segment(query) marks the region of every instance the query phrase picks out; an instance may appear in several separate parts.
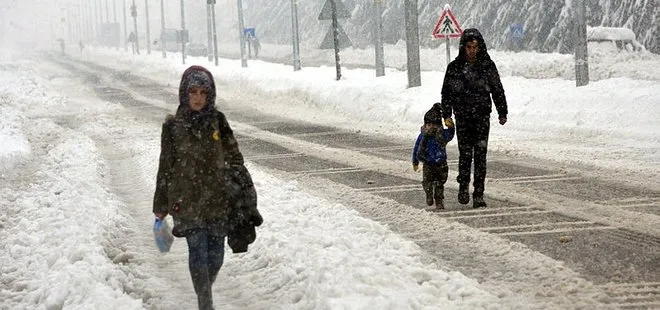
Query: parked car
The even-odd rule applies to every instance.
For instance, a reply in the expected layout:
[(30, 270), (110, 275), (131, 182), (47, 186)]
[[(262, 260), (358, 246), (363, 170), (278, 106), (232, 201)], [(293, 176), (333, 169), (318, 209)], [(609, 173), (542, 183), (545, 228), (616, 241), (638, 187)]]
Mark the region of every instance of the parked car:
[(632, 52), (637, 52), (645, 50), (644, 46), (636, 40), (636, 36), (632, 29), (620, 27), (587, 27), (587, 34), (588, 48), (590, 53), (594, 52), (607, 53)]
[(208, 55), (208, 51), (206, 45), (199, 43), (189, 43), (186, 48), (186, 53), (190, 56), (206, 56)]
[(180, 52), (182, 44), (180, 38), (179, 39), (179, 34), (177, 29), (170, 28), (166, 28), (164, 33), (163, 36), (165, 50), (169, 52)]

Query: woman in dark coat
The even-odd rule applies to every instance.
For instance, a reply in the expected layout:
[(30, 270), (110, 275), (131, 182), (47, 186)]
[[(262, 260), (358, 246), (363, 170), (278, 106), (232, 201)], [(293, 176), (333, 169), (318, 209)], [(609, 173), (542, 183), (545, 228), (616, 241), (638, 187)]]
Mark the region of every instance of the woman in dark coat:
[(211, 287), (223, 263), (225, 238), (232, 229), (232, 218), (236, 219), (236, 211), (232, 210), (233, 202), (228, 189), (234, 187), (229, 172), (234, 167), (241, 167), (241, 171), (248, 172), (243, 165), (244, 161), (236, 140), (224, 114), (215, 108), (216, 89), (212, 74), (201, 66), (192, 66), (183, 73), (179, 89), (179, 106), (175, 116), (169, 116), (162, 127), (160, 159), (153, 205), (153, 214), (162, 219), (169, 213), (174, 219), (173, 236), (186, 238), (189, 251), (189, 267), (194, 288), (198, 298), (199, 309), (213, 309)]

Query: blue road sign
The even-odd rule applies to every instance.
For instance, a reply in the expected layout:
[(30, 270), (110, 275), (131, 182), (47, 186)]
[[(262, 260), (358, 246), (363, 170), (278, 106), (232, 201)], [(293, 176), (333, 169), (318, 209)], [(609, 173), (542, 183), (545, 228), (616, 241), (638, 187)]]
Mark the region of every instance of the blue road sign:
[(524, 35), (524, 26), (521, 24), (511, 24), (509, 29), (510, 33), (510, 37), (514, 39), (523, 39)]
[(244, 35), (247, 37), (256, 37), (256, 29), (255, 27), (251, 27), (249, 28), (244, 28)]

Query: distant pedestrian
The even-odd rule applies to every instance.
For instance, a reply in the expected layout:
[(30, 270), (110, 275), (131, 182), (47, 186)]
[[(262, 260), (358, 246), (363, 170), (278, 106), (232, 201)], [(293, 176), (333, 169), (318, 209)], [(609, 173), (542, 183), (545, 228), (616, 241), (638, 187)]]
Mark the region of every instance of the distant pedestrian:
[(421, 128), (421, 131), (416, 140), (412, 154), (413, 171), (419, 170), (419, 162), (423, 163), (422, 171), (423, 175), (422, 186), (425, 193), (427, 206), (431, 206), (435, 203), (437, 209), (444, 209), (444, 186), (448, 177), (448, 169), (446, 147), (447, 143), (453, 139), (455, 132), (454, 127), (443, 128), (441, 111), (432, 109), (424, 114), (424, 124)]
[(261, 47), (261, 45), (259, 39), (255, 36), (251, 36), (250, 38), (250, 42), (254, 51), (255, 58), (258, 58)]
[(80, 52), (82, 53), (85, 47), (81, 39), (79, 42), (79, 44)]
[(137, 41), (137, 37), (135, 33), (133, 32), (131, 32), (127, 40), (130, 45), (131, 43), (132, 53), (135, 54), (139, 54), (139, 49), (138, 51), (136, 47)]
[(59, 40), (58, 38), (59, 46), (60, 44), (61, 54), (64, 55), (66, 54), (65, 49), (66, 47), (65, 40), (60, 38)]
[(442, 113), (446, 126), (453, 126), (452, 111), (456, 119), (456, 130), (459, 153), (459, 173), (457, 179), (459, 186), (458, 201), (462, 204), (469, 204), (469, 186), (471, 175), (471, 168), (474, 158), (473, 205), (474, 209), (488, 206), (483, 198), (485, 187), (485, 180), (487, 168), (487, 150), (492, 102), (494, 101), (500, 124), (504, 125), (507, 121), (507, 103), (504, 91), (497, 68), (487, 52), (486, 44), (480, 32), (473, 28), (464, 31), (460, 40), (459, 54), (447, 67), (442, 88), (442, 105), (434, 104)]
[(254, 227), (260, 225), (263, 221), (256, 207), (256, 193), (251, 177), (244, 165), (243, 157), (225, 115), (215, 108), (216, 89), (212, 74), (202, 66), (191, 66), (182, 75), (179, 90), (179, 106), (175, 115), (169, 116), (162, 127), (160, 156), (152, 212), (161, 219), (170, 214), (173, 218), (172, 234), (176, 237), (186, 237), (189, 255), (189, 268), (200, 310), (213, 310), (212, 286), (223, 264), (225, 237), (235, 253), (245, 252), (249, 243), (253, 242), (256, 236)]

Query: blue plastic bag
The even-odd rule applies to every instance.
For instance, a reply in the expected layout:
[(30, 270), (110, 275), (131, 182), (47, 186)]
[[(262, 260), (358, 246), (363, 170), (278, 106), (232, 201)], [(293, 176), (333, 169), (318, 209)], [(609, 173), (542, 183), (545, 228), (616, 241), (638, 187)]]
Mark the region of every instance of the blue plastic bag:
[(160, 252), (169, 252), (174, 240), (171, 229), (166, 221), (156, 217), (153, 227), (154, 236), (156, 245)]

